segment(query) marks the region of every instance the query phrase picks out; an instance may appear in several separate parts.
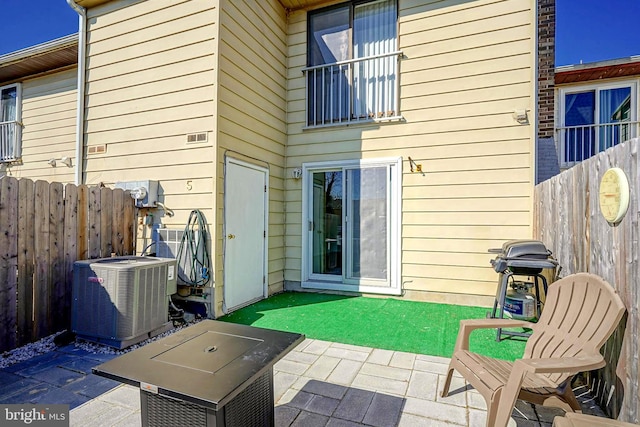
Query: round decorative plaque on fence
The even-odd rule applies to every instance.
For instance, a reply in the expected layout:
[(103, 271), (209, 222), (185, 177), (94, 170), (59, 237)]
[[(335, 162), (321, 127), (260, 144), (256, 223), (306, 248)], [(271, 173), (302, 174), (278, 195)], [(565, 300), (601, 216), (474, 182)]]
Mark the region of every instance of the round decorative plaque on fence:
[(604, 218), (611, 224), (615, 224), (621, 221), (627, 211), (629, 203), (629, 184), (626, 176), (623, 170), (619, 168), (611, 168), (606, 171), (601, 180), (599, 190), (599, 203), (601, 212)]

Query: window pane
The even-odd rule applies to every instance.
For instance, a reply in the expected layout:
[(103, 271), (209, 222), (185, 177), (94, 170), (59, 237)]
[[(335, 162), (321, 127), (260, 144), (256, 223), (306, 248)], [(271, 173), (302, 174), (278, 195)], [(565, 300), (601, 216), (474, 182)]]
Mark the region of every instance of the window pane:
[(570, 93), (565, 96), (565, 126), (578, 126), (595, 124), (594, 118), (595, 112), (595, 91), (588, 91), (590, 92), (576, 93)]
[[(380, 57), (357, 62), (354, 67), (354, 112), (357, 118), (377, 118), (396, 115), (397, 109), (395, 104), (396, 94), (397, 57), (392, 56)], [(353, 34), (354, 40), (354, 58), (364, 58), (373, 57), (396, 51), (397, 47), (397, 13), (395, 0), (385, 0), (361, 4), (355, 7), (354, 12)]]
[(590, 91), (586, 92), (565, 94), (565, 126), (570, 127), (569, 129), (565, 129), (564, 141), (565, 155), (565, 161), (571, 162), (580, 161), (590, 157), (596, 153), (595, 140), (595, 129), (593, 125), (595, 124), (595, 91)]
[(15, 86), (14, 87), (3, 89), (1, 94), (0, 105), (0, 121), (12, 121), (16, 120), (16, 106), (17, 90)]
[(617, 124), (620, 122), (629, 121), (631, 117), (631, 87), (623, 87), (625, 88), (608, 89), (599, 91), (599, 121), (600, 125), (599, 132), (599, 150), (601, 151), (625, 141), (630, 138), (630, 129), (628, 124)]
[(342, 171), (325, 172), (313, 173), (313, 240), (312, 257), (313, 261), (312, 272), (318, 274), (342, 275), (342, 202), (343, 198), (342, 177)]
[(379, 279), (387, 280), (388, 217), (387, 213), (388, 203), (387, 197), (388, 191), (388, 169), (384, 167), (376, 167), (374, 168), (354, 169), (348, 171), (348, 187), (349, 207), (347, 226), (349, 230), (349, 241), (352, 245), (347, 245), (349, 264), (348, 278)]
[(350, 58), (350, 38), (349, 5), (342, 7), (334, 8), (309, 15), (309, 34), (308, 38), (309, 48), (308, 66), (312, 66), (333, 63), (345, 60)]

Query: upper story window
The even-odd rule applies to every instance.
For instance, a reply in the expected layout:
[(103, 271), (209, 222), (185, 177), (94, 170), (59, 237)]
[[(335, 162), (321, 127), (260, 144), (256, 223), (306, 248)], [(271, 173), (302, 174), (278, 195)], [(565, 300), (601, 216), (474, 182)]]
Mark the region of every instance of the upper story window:
[(397, 0), (362, 1), (350, 2), (310, 12), (308, 16), (308, 66), (305, 70), (307, 95), (307, 127), (314, 127), (345, 124), (364, 121), (390, 120), (399, 118), (398, 95), (398, 69), (399, 53), (397, 49)]
[(561, 166), (569, 167), (611, 147), (638, 135), (637, 83), (633, 82), (597, 86), (594, 85), (561, 89), (560, 94), (560, 107), (559, 146)]
[(6, 163), (15, 161), (19, 159), (21, 155), (21, 133), (22, 127), (20, 122), (21, 118), (21, 86), (17, 84), (0, 87), (0, 163)]

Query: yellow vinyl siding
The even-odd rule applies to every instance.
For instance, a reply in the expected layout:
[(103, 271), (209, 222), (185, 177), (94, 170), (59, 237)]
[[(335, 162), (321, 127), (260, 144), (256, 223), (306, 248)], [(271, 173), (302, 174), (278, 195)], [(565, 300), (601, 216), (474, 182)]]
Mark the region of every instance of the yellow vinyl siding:
[[(224, 165), (225, 155), (268, 168), (269, 180), (268, 274), (266, 280), (270, 293), (282, 290), (285, 259), (284, 238), (284, 184), (286, 132), (286, 15), (280, 4), (275, 0), (251, 3), (251, 7), (229, 0), (220, 0), (219, 86), (217, 110), (218, 181), (217, 188), (217, 204), (222, 208), (224, 199)], [(222, 239), (218, 239), (218, 255), (216, 259), (217, 285), (221, 285), (223, 274)], [(224, 219), (223, 209), (218, 209), (218, 231), (221, 233)], [(222, 300), (221, 290), (216, 290), (218, 301)]]
[[(154, 221), (168, 227), (183, 228), (192, 209), (201, 209), (210, 225), (214, 220), (214, 199), (215, 185), (213, 177), (215, 158), (213, 146), (215, 126), (215, 89), (218, 10), (215, 2), (176, 0), (159, 0), (139, 2), (117, 0), (89, 10), (88, 19), (87, 68), (85, 125), (85, 143), (88, 147), (106, 145), (105, 154), (86, 154), (86, 182), (91, 185), (100, 182), (110, 185), (118, 181), (159, 180), (160, 200), (176, 214), (168, 218), (160, 209), (152, 211)], [(208, 133), (208, 142), (187, 144), (187, 133)]]
[[(533, 0), (457, 0), (441, 1), (399, 0), (399, 48), (403, 54), (400, 63), (400, 106), (404, 121), (371, 125), (305, 130), (305, 83), (302, 70), (306, 64), (306, 11), (292, 12), (289, 18), (288, 124), (287, 173), (306, 162), (399, 156), (403, 158), (401, 269), (403, 289), (412, 295), (429, 293), (455, 295), (454, 300), (465, 303), (464, 295), (491, 297), (495, 292), (498, 277), (489, 264), (491, 256), (486, 249), (500, 246), (506, 240), (531, 237), (534, 116), (534, 59), (536, 9)], [(302, 256), (301, 239), (301, 182), (287, 180), (287, 249), (286, 280), (300, 281)], [(527, 109), (532, 124), (519, 124), (512, 118), (515, 109)], [(410, 172), (408, 156), (421, 165), (424, 173)]]
[[(71, 157), (75, 165), (75, 137), (77, 94), (77, 69), (72, 69), (67, 71), (59, 72), (42, 77), (22, 81), (22, 122), (24, 126), (22, 132), (22, 164), (11, 166), (10, 170), (12, 175), (19, 178), (25, 177), (35, 180), (41, 180), (61, 182), (65, 183), (74, 181), (74, 169), (61, 164), (59, 160), (63, 157)], [(53, 167), (47, 162), (51, 159), (58, 159), (58, 167)]]

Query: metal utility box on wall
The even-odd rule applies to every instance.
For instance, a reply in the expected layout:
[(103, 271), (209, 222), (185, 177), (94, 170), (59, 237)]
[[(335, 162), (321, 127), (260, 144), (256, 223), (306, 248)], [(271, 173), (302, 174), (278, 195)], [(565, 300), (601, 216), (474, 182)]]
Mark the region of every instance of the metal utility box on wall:
[(108, 345), (117, 348), (124, 348), (168, 330), (174, 325), (169, 321), (168, 308), (170, 295), (176, 293), (176, 260), (156, 257), (126, 256), (79, 261), (74, 262), (74, 276), (72, 292), (72, 330), (79, 338)]
[(136, 202), (136, 206), (140, 208), (145, 207), (156, 207), (158, 196), (158, 181), (146, 180), (137, 181), (117, 182), (114, 187), (131, 191), (132, 196)]

